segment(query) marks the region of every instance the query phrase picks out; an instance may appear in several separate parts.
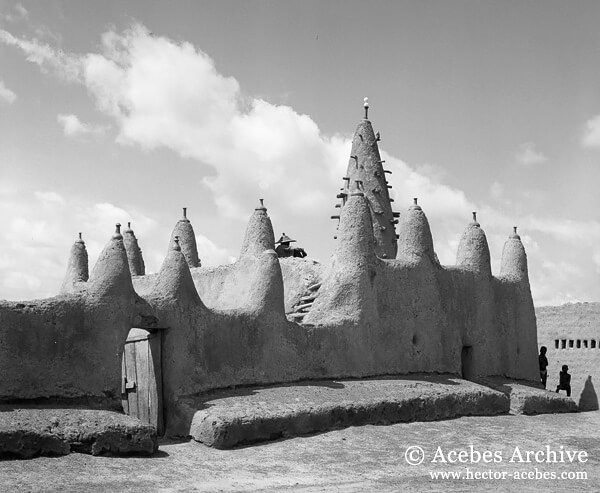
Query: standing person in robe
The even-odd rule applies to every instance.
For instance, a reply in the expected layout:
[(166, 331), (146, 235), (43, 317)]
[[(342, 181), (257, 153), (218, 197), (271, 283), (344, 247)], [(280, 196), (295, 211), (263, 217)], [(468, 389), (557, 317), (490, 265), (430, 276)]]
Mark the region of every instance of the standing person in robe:
[(544, 389), (546, 388), (547, 376), (547, 372), (548, 360), (546, 356), (547, 348), (545, 345), (540, 348), (539, 361), (540, 379)]

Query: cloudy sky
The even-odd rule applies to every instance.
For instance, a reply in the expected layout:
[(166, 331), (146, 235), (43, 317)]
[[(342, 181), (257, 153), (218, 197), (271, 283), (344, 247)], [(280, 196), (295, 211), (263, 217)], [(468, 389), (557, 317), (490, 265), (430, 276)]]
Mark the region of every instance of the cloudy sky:
[(157, 271), (164, 257), (170, 232), (185, 205), (196, 231), (203, 265), (227, 264), (237, 256), (246, 224), (259, 198), (264, 198), (277, 234), (293, 235), (312, 257), (326, 262), (334, 247), (335, 222), (330, 220), (348, 160), (351, 134), (362, 115), (362, 98), (369, 96), (373, 126), (382, 134), (381, 149), (391, 174), (396, 210), (403, 211), (417, 196), (431, 223), (436, 250), (443, 264), (454, 264), (459, 238), (475, 210), (490, 242), (494, 274), (498, 272), (503, 242), (516, 224), (528, 251), (533, 298), (538, 305), (600, 300), (600, 33), (600, 2), (535, 0), (505, 2), (448, 0), (412, 1), (105, 1), (0, 2), (0, 299), (29, 299), (55, 295), (64, 274), (69, 248), (80, 230), (86, 241), (92, 266), (117, 223), (131, 221), (144, 253), (148, 271)]

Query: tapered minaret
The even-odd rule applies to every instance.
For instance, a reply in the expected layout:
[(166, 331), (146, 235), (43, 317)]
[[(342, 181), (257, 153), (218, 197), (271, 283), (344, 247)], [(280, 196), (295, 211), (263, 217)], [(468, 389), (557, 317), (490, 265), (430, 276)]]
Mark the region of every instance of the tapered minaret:
[(303, 323), (310, 324), (325, 324), (331, 321), (339, 324), (341, 320), (350, 320), (356, 323), (367, 320), (374, 323), (378, 319), (377, 306), (377, 286), (375, 282), (378, 261), (375, 255), (376, 242), (373, 241), (370, 206), (362, 190), (356, 188), (350, 191), (346, 205), (342, 208), (339, 229), (339, 239), (330, 264), (330, 270), (325, 275), (317, 297), (314, 302), (311, 309), (304, 318)]
[(399, 226), (398, 243), (398, 250), (401, 255), (405, 255), (428, 256), (433, 263), (439, 263), (434, 250), (432, 235), (427, 218), (421, 207), (417, 204), (417, 198), (414, 198), (414, 203), (406, 212), (402, 214)]
[(467, 227), (460, 241), (457, 252), (457, 265), (484, 275), (491, 278), (491, 265), (490, 254), (486, 236), (484, 231), (477, 220), (476, 212), (473, 212), (473, 220)]
[(130, 271), (132, 276), (141, 276), (145, 275), (145, 266), (141, 250), (134, 232), (131, 228), (131, 223), (129, 222), (123, 234), (123, 240), (127, 255)]
[(524, 282), (529, 285), (527, 260), (527, 256), (520, 237), (517, 232), (517, 226), (513, 227), (513, 232), (509, 237), (504, 246), (502, 254), (501, 267), (501, 276)]
[(157, 276), (154, 287), (151, 293), (150, 297), (157, 300), (161, 300), (161, 304), (169, 304), (180, 303), (184, 301), (198, 305), (202, 305), (200, 298), (194, 285), (187, 260), (181, 250), (179, 237), (175, 236), (172, 244)]
[(258, 256), (267, 250), (274, 250), (275, 246), (274, 234), (271, 221), (267, 213), (267, 209), (264, 205), (263, 199), (259, 199), (260, 205), (255, 208), (255, 212), (251, 217), (246, 230), (241, 250), (240, 257), (253, 256)]
[(89, 281), (88, 294), (100, 297), (113, 296), (135, 296), (135, 292), (133, 286), (128, 261), (127, 255), (123, 241), (123, 237), (120, 230), (121, 225), (117, 222), (115, 232), (110, 240), (101, 252), (92, 272)]
[[(350, 158), (346, 175), (343, 179), (344, 185), (337, 197), (342, 200), (336, 207), (344, 207), (351, 192), (358, 186), (367, 200), (372, 218), (373, 230), (375, 242), (375, 254), (382, 258), (392, 259), (396, 257), (397, 249), (397, 240), (395, 227), (397, 214), (393, 213), (388, 189), (391, 188), (386, 179), (386, 174), (392, 173), (384, 169), (378, 148), (379, 134), (375, 135), (371, 123), (368, 118), (368, 98), (365, 98), (364, 107), (364, 118), (358, 125), (353, 138)], [(339, 220), (339, 214), (331, 217)]]
[(82, 238), (82, 233), (79, 233), (79, 237), (72, 246), (68, 263), (67, 271), (61, 289), (61, 293), (68, 293), (73, 291), (74, 284), (78, 282), (87, 282), (89, 277), (88, 264), (88, 256), (85, 244)]
[(531, 293), (528, 275), (527, 255), (516, 226), (513, 231), (504, 245), (501, 262), (500, 278), (505, 282), (509, 282), (513, 287), (512, 294), (515, 305), (513, 313), (513, 321), (505, 339), (509, 360), (508, 367), (505, 373), (509, 376), (523, 379), (534, 380), (539, 379), (538, 366), (535, 358), (538, 348), (535, 310)]
[(198, 254), (197, 245), (194, 230), (187, 216), (187, 208), (183, 207), (183, 216), (176, 224), (171, 236), (170, 245), (173, 245), (175, 236), (179, 236), (179, 244), (182, 252), (190, 268), (202, 267)]

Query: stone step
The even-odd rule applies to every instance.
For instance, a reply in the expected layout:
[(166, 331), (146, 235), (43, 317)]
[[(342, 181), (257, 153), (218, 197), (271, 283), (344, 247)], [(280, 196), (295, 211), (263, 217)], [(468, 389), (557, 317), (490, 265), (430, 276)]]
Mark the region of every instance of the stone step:
[(508, 413), (510, 406), (509, 397), (502, 392), (448, 375), (413, 375), (407, 376), (374, 378), (363, 380), (309, 381), (281, 386), (253, 387), (241, 389), (214, 391), (187, 401), (188, 412), (193, 416), (189, 434), (196, 440), (209, 446), (223, 449), (251, 443), (326, 431), (350, 426), (447, 419), (468, 415), (492, 415)]
[(295, 309), (297, 312), (311, 308), (313, 304), (312, 302), (308, 303), (304, 303), (299, 305), (295, 307)]
[(90, 453), (94, 455), (106, 454), (115, 455), (122, 455), (134, 453), (143, 454), (152, 454), (158, 450), (158, 444), (156, 430), (153, 426), (143, 423), (137, 419), (113, 411), (71, 408), (22, 407), (18, 404), (13, 405), (3, 404), (0, 407), (0, 457), (29, 458), (41, 455), (63, 455), (73, 452)]
[(555, 413), (576, 412), (579, 408), (572, 399), (562, 394), (558, 394), (549, 390), (541, 389), (538, 385), (524, 381), (517, 381), (511, 380), (501, 377), (490, 377), (479, 381), (479, 382), (498, 391), (502, 392), (510, 398), (510, 410), (512, 414), (526, 414), (530, 415)]

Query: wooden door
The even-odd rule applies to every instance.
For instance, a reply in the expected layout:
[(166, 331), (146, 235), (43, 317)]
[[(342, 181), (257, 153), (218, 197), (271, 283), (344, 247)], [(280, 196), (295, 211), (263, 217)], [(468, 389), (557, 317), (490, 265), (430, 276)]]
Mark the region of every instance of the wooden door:
[(150, 332), (144, 329), (132, 328), (126, 341), (122, 360), (122, 403), (124, 412), (156, 427), (159, 435), (163, 435), (163, 412), (161, 362), (161, 331)]

